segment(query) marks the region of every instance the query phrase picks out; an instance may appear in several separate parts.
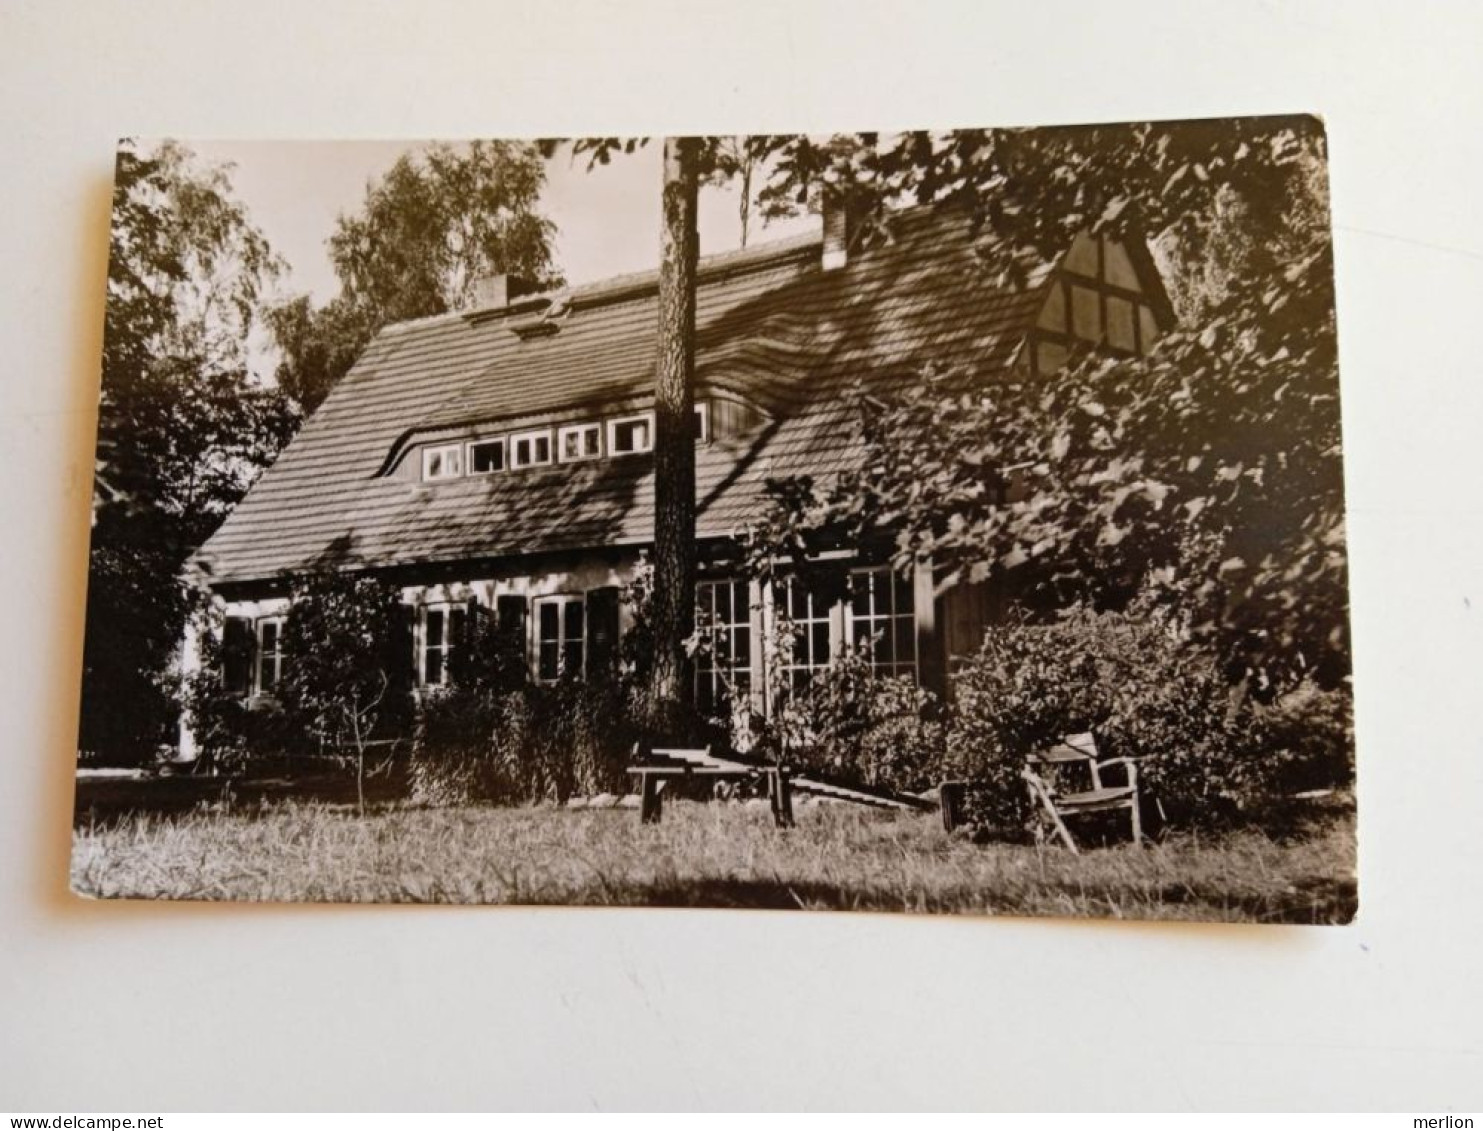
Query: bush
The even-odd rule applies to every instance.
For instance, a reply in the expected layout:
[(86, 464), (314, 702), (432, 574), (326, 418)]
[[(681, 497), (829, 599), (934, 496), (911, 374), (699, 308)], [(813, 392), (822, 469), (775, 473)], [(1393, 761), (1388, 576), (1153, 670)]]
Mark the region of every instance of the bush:
[(1347, 688), (1325, 689), (1310, 680), (1302, 683), (1272, 704), (1252, 707), (1248, 738), (1253, 757), (1261, 758), (1263, 782), (1278, 783), (1288, 792), (1347, 787), (1354, 781), (1352, 700)]
[(942, 762), (944, 733), (938, 699), (908, 676), (884, 677), (873, 670), (868, 644), (863, 643), (839, 655), (826, 667), (814, 673), (805, 688), (779, 696), (784, 702), (772, 719), (762, 721), (758, 745), (774, 757), (839, 782), (910, 793), (922, 792), (932, 784)]
[(566, 680), (554, 686), (524, 685), (511, 689), (458, 686), (427, 696), (422, 703), (415, 733), (411, 774), (413, 799), (430, 804), (563, 802), (572, 796), (626, 791), (626, 770), (638, 732), (625, 713), (617, 687), (611, 684)]
[(1157, 797), (1172, 821), (1203, 824), (1224, 821), (1267, 787), (1270, 767), (1241, 728), (1246, 712), (1233, 712), (1231, 691), (1212, 653), (1183, 639), (1168, 619), (1076, 608), (1050, 624), (1012, 623), (989, 630), (980, 651), (953, 678), (953, 717), (944, 768), (947, 775), (983, 781), (987, 787), (976, 800), (976, 823), (999, 830), (1022, 828), (1032, 813), (1021, 773), (1026, 753), (1045, 748), (1070, 733), (1093, 731), (1102, 757), (1136, 756), (1145, 796)]
[(298, 755), (311, 751), (302, 730), (292, 725), (279, 704), (268, 699), (251, 705), (239, 696), (228, 693), (223, 678), (224, 641), (209, 633), (202, 634), (200, 667), (182, 681), (181, 697), (196, 743), (201, 767), (220, 772), (236, 772), (252, 760)]

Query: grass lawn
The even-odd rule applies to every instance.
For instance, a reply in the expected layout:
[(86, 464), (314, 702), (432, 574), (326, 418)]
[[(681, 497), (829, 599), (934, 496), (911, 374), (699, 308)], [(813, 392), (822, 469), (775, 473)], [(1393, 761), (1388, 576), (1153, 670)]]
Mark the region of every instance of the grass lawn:
[(111, 825), (76, 829), (71, 882), (76, 892), (98, 897), (281, 901), (537, 903), (838, 909), (1256, 922), (1343, 923), (1356, 908), (1354, 822), (1345, 812), (1324, 818), (1299, 839), (1279, 842), (1257, 832), (1234, 832), (1215, 839), (1180, 836), (1144, 850), (1123, 844), (1074, 856), (1059, 848), (1000, 844), (980, 845), (944, 833), (935, 814), (897, 816), (848, 806), (803, 805), (795, 830), (776, 830), (764, 807), (676, 802), (667, 805), (662, 825), (641, 826), (633, 809), (386, 809), (361, 820), (343, 807), (285, 802), (254, 812), (194, 812), (170, 816), (133, 815)]

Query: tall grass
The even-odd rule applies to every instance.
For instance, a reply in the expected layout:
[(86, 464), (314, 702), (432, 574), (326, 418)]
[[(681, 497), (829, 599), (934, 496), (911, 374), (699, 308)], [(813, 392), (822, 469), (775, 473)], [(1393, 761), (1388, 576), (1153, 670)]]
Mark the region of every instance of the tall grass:
[(249, 814), (199, 811), (176, 817), (134, 816), (108, 828), (80, 828), (75, 835), (71, 878), (75, 892), (100, 897), (222, 900), (723, 906), (1265, 922), (1346, 923), (1356, 910), (1353, 822), (1347, 815), (1333, 819), (1305, 839), (1280, 843), (1258, 832), (1237, 832), (1212, 841), (1186, 837), (1143, 849), (1124, 844), (1075, 856), (1055, 847), (976, 845), (942, 833), (934, 815), (891, 815), (841, 806), (803, 806), (796, 829), (776, 830), (764, 807), (676, 802), (668, 804), (662, 825), (641, 825), (632, 809), (392, 809), (361, 819), (343, 808), (292, 802)]

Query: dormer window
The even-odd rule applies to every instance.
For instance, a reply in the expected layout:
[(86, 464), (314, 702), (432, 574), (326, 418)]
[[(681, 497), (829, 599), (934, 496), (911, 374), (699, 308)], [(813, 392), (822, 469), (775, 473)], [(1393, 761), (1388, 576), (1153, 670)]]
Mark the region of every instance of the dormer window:
[(466, 464), (469, 475), (484, 475), (504, 470), (506, 466), (506, 441), (502, 439), (472, 441), (467, 446)]
[(558, 451), (561, 462), (574, 462), (599, 458), (602, 454), (601, 445), (601, 427), (597, 422), (561, 427), (558, 434)]
[(654, 430), (654, 413), (648, 412), (608, 421), (608, 449), (611, 456), (646, 453), (652, 450)]
[(456, 478), (462, 475), (463, 461), (463, 448), (461, 444), (456, 443), (424, 448), (422, 460), (422, 478), (426, 481), (432, 481)]
[(510, 467), (514, 469), (552, 464), (552, 431), (547, 429), (514, 434), (509, 439)]

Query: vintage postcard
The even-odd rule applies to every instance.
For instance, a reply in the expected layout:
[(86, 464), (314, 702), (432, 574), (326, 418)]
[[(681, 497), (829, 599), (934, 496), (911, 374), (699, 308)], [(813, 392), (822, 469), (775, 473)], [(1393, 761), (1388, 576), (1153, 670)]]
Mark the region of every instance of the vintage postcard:
[(1310, 923), (1347, 923), (1357, 907), (1351, 669), (1332, 247), (1323, 123), (1298, 116), (916, 133), (355, 143), (125, 140), (117, 155), (78, 758), (72, 888), (104, 898), (713, 906)]

